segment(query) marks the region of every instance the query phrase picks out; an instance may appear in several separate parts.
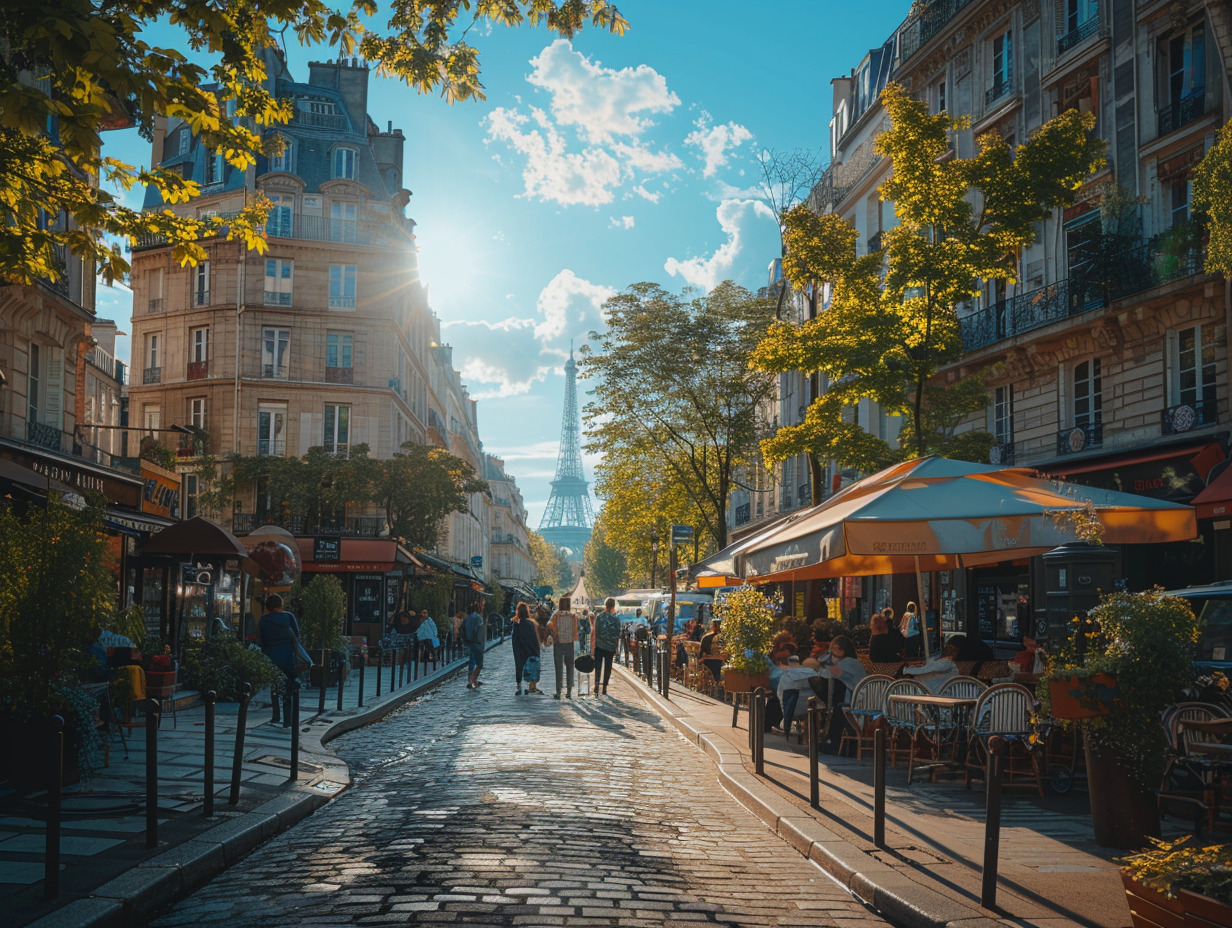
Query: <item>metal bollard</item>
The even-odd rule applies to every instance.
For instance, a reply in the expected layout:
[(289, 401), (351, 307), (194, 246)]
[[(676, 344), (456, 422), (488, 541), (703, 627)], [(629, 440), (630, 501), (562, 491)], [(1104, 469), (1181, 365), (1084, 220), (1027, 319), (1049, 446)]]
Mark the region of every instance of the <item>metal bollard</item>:
[(806, 721), (808, 736), (810, 794), (810, 805), (814, 808), (819, 808), (819, 763), (818, 756), (820, 747), (819, 742), (820, 710), (817, 697), (813, 696), (807, 700)]
[(50, 718), (51, 748), (47, 760), (51, 766), (47, 800), (44, 875), (44, 899), (51, 900), (59, 896), (60, 880), (63, 757), (65, 720), (59, 715)]
[(764, 776), (764, 727), (766, 696), (766, 692), (762, 687), (758, 687), (753, 694), (753, 700), (750, 713), (750, 735), (756, 776)]
[(392, 694), (396, 687), (395, 682), (395, 676), (397, 671), (398, 663), (400, 656), (400, 648), (394, 646), (391, 650), (391, 659), (389, 685), (389, 692)]
[[(252, 685), (246, 682), (240, 686), (240, 697), (235, 742), (229, 800), (229, 804), (233, 806), (238, 804), (246, 730), (246, 721), (249, 703), (252, 693)], [(273, 694), (271, 689), (272, 698), (277, 701), (277, 696)]]
[[(421, 654), (420, 644), (417, 638), (412, 648), (413, 674), (412, 680), (417, 681), (419, 676), (419, 665)], [(425, 674), (427, 673), (425, 664)]]
[(876, 847), (885, 848), (885, 806), (886, 772), (885, 764), (886, 758), (886, 736), (885, 729), (879, 725), (874, 732), (874, 843)]
[(375, 698), (381, 697), (382, 681), (382, 669), (383, 653), (382, 649), (378, 646), (375, 651), (376, 663), (376, 677)]
[(272, 715), (271, 720), (272, 723), (278, 723), (281, 721), (280, 714), (280, 708), (282, 700), (276, 696), (271, 688)]
[[(318, 688), (319, 692), (317, 713), (318, 717), (323, 716), (325, 712), (326, 690), (329, 663), (329, 659), (323, 659), (322, 663), (318, 671), (320, 675)], [(324, 654), (329, 652), (321, 652)]]
[(1003, 738), (995, 736), (989, 740), (988, 761), (986, 772), (986, 822), (983, 869), (981, 887), (981, 906), (992, 909), (995, 905), (997, 887), (999, 844), (1002, 798), (1002, 775), (1007, 743)]
[(300, 685), (298, 680), (292, 680), (289, 684), (291, 688), (291, 737), (290, 780), (295, 781), (299, 779), (299, 740), (300, 700)]
[(338, 687), (336, 709), (340, 713), (343, 709), (344, 684), (349, 668), (349, 654), (344, 652), (335, 652), (335, 661), (337, 669), (337, 675)]
[(361, 656), (359, 667), (358, 694), (358, 698), (357, 707), (362, 708), (364, 704), (364, 697), (365, 681), (367, 660), (367, 656)]
[(146, 762), (145, 766), (146, 778), (146, 848), (153, 848), (158, 845), (158, 725), (161, 714), (161, 703), (156, 697), (145, 700), (146, 718)]
[(217, 696), (216, 691), (210, 690), (204, 694), (203, 699), (205, 707), (204, 756), (204, 789), (203, 814), (205, 818), (211, 818), (214, 813), (215, 716)]

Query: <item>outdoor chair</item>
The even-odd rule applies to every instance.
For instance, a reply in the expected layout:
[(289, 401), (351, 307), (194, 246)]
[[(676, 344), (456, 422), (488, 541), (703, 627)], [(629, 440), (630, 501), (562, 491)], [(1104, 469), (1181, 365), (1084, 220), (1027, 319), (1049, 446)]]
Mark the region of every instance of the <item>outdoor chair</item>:
[(956, 663), (960, 676), (975, 676), (975, 672), (980, 662), (978, 661), (957, 661)]
[(178, 672), (178, 667), (170, 671), (147, 671), (145, 690), (147, 697), (161, 700), (163, 710), (159, 716), (159, 725), (169, 706), (173, 721), (173, 728), (178, 728), (176, 697), (179, 689)]
[(1011, 681), (1013, 674), (1013, 669), (1008, 661), (998, 660), (986, 660), (980, 662), (974, 674), (979, 679), (990, 684)]
[[(912, 782), (915, 760), (922, 749), (938, 761), (944, 759), (948, 747), (952, 761), (961, 762), (962, 758), (954, 756), (962, 733), (962, 726), (968, 726), (967, 713), (940, 707), (937, 711), (921, 715), (911, 741), (911, 750), (908, 762), (908, 784)], [(977, 699), (988, 689), (988, 684), (973, 677), (960, 675), (945, 682), (936, 695), (946, 697)], [(936, 767), (929, 778), (935, 780)]]
[(893, 678), (883, 675), (867, 675), (858, 682), (850, 696), (848, 704), (842, 707), (846, 723), (837, 752), (841, 755), (849, 742), (854, 743), (857, 761), (862, 762), (864, 750), (872, 750), (875, 730), (883, 721), (883, 710), (886, 691), (893, 682)]
[(911, 742), (914, 737), (917, 724), (916, 707), (912, 704), (892, 701), (890, 697), (896, 695), (926, 695), (929, 691), (925, 686), (911, 679), (899, 679), (892, 682), (885, 692), (884, 713), (887, 726), (890, 749), (890, 762), (892, 767), (896, 766), (900, 750), (907, 749), (909, 754), (913, 753)]
[(895, 679), (902, 677), (902, 670), (906, 663), (905, 661), (895, 661), (893, 662), (874, 662), (866, 665), (866, 671), (871, 674), (888, 676)]
[(1033, 780), (1039, 795), (1044, 795), (1038, 754), (1029, 739), (1035, 732), (1032, 720), (1035, 713), (1035, 697), (1027, 687), (1013, 683), (1000, 683), (991, 686), (981, 694), (972, 714), (969, 747), (965, 763), (964, 786), (969, 788), (973, 772), (982, 774), (987, 764), (990, 739), (996, 735), (1009, 741), (1010, 747), (1004, 769), (1005, 785), (1015, 785), (1015, 778), (1028, 777)]
[[(1204, 745), (1221, 744), (1220, 735), (1185, 728), (1184, 723), (1190, 721), (1212, 721), (1229, 717), (1228, 713), (1218, 705), (1200, 702), (1186, 702), (1173, 705), (1164, 712), (1161, 718), (1167, 740), (1167, 759), (1158, 795), (1161, 813), (1178, 805), (1196, 808), (1206, 820), (1208, 829), (1212, 830), (1221, 800), (1223, 781), (1229, 774), (1229, 762), (1226, 758), (1214, 757), (1202, 750)], [(1201, 818), (1195, 817), (1195, 828)]]

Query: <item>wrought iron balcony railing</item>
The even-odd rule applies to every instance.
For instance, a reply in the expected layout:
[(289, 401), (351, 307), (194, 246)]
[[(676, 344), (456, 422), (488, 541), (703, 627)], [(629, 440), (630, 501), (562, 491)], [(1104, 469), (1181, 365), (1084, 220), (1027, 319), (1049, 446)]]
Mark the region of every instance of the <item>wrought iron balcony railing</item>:
[(1057, 455), (1064, 455), (1073, 454), (1102, 447), (1102, 422), (1093, 424), (1077, 425), (1070, 428), (1060, 430), (1057, 435)]
[(143, 384), (148, 385), (161, 383), (161, 367), (148, 367), (143, 370)]
[(340, 384), (353, 384), (353, 368), (349, 367), (326, 366), (326, 382)]
[(987, 90), (985, 96), (985, 106), (989, 107), (997, 101), (1011, 93), (1013, 89), (1013, 81), (1011, 75), (1007, 75), (1003, 78), (999, 77), (994, 83), (992, 87)]
[(1097, 12), (1084, 22), (1080, 24), (1058, 39), (1057, 46), (1057, 56), (1061, 55), (1076, 47), (1099, 31), (1099, 17)]
[(945, 25), (972, 0), (935, 0), (934, 2), (922, 5), (919, 15), (905, 24), (899, 34), (899, 50), (900, 60), (904, 62), (944, 29)]
[(1163, 410), (1161, 416), (1161, 430), (1163, 435), (1183, 433), (1196, 428), (1216, 423), (1217, 403), (1212, 399), (1174, 405)]
[(186, 380), (196, 380), (208, 378), (209, 364), (208, 360), (188, 362), (186, 376)]
[(62, 450), (62, 432), (59, 428), (32, 420), (27, 420), (27, 442), (46, 449), (58, 452)]
[(1157, 137), (1161, 137), (1182, 127), (1202, 117), (1205, 113), (1205, 87), (1200, 87), (1171, 105), (1166, 106), (1157, 110)]
[(991, 447), (989, 455), (989, 463), (994, 465), (1003, 466), (1010, 466), (1014, 464), (1014, 443), (1011, 439)]

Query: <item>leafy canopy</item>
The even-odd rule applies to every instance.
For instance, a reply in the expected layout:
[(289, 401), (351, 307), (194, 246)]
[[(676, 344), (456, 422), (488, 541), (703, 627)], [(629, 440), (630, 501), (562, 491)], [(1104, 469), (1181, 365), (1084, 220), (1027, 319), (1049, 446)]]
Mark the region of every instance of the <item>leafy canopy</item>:
[[(437, 91), (449, 102), (483, 98), (478, 50), (467, 41), (473, 27), (539, 25), (568, 38), (588, 24), (622, 34), (628, 25), (610, 0), (391, 0), (386, 30), (377, 28), (378, 5), (372, 0), (356, 0), (336, 8), (320, 0), (182, 0), (117, 0), (103, 4), (88, 0), (12, 0), (0, 5), (0, 177), (0, 280), (27, 282), (60, 274), (57, 246), (98, 265), (108, 281), (128, 274), (122, 248), (144, 235), (165, 235), (182, 263), (194, 263), (205, 258), (198, 240), (211, 234), (240, 239), (247, 247), (262, 251), (265, 204), (260, 202), (225, 220), (178, 217), (168, 209), (144, 213), (127, 208), (97, 183), (103, 179), (127, 191), (136, 183), (155, 187), (169, 205), (183, 204), (200, 193), (199, 185), (166, 169), (144, 170), (101, 154), (101, 130), (135, 124), (148, 139), (158, 117), (183, 119), (210, 149), (241, 170), (255, 164), (266, 129), (291, 119), (290, 102), (274, 97), (267, 83), (266, 53), (282, 47), (288, 36), (302, 45), (323, 45), (341, 55), (361, 55), (381, 75), (400, 79), (421, 93)], [(145, 40), (145, 30), (157, 23), (170, 24), (197, 59), (214, 62), (206, 69), (175, 48), (156, 47)]]
[(622, 552), (608, 543), (606, 522), (602, 514), (593, 528), (592, 533), (583, 553), (583, 567), (588, 589), (592, 597), (603, 597), (620, 592), (626, 587), (626, 559)]
[(1232, 123), (1227, 123), (1219, 131), (1216, 142), (1195, 168), (1193, 174), (1193, 198), (1195, 209), (1206, 214), (1209, 239), (1207, 246), (1206, 267), (1232, 277)]
[(1092, 136), (1093, 118), (1069, 110), (1045, 124), (1027, 141), (1013, 149), (996, 133), (981, 135), (974, 158), (950, 158), (951, 134), (966, 124), (943, 113), (932, 115), (900, 86), (891, 83), (880, 97), (892, 125), (876, 139), (876, 150), (891, 159), (893, 174), (880, 186), (881, 199), (894, 202), (897, 226), (882, 233), (883, 249), (858, 257), (856, 228), (836, 214), (817, 215), (801, 204), (786, 213), (784, 273), (795, 287), (829, 284), (830, 302), (818, 316), (800, 326), (777, 322), (752, 356), (755, 367), (768, 372), (819, 371), (827, 377), (828, 389), (809, 406), (803, 423), (784, 427), (761, 446), (768, 463), (809, 452), (844, 465), (868, 470), (892, 461), (902, 453), (843, 414), (862, 398), (875, 402), (888, 414), (908, 417), (901, 445), (915, 454), (978, 454), (982, 442), (955, 438), (955, 426), (987, 402), (978, 380), (950, 389), (934, 380), (939, 367), (962, 357), (958, 306), (978, 298), (983, 280), (1017, 281), (1020, 252), (1033, 241), (1035, 224), (1069, 201), (1086, 177), (1103, 165), (1103, 142)]
[(531, 558), (535, 566), (535, 578), (533, 586), (550, 586), (557, 596), (566, 594), (572, 589), (574, 582), (571, 569), (558, 548), (548, 542), (543, 536), (536, 532), (529, 532), (529, 547)]

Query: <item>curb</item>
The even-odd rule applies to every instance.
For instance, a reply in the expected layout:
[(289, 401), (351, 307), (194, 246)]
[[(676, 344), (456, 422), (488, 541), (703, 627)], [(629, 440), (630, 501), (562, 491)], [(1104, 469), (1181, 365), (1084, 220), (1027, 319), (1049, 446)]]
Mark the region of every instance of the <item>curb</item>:
[[(183, 898), (236, 863), (253, 850), (298, 823), (351, 786), (350, 768), (324, 746), (339, 736), (383, 718), (429, 690), (451, 679), (455, 672), (466, 667), (465, 657), (440, 668), (436, 676), (405, 685), (393, 698), (337, 720), (326, 717), (301, 726), (301, 753), (324, 766), (324, 772), (309, 781), (290, 783), (285, 791), (246, 813), (226, 821), (193, 838), (155, 855), (89, 893), (30, 923), (25, 928), (126, 928)], [(488, 644), (488, 650), (503, 643), (496, 639)]]
[(715, 761), (720, 785), (737, 801), (802, 855), (809, 858), (857, 899), (900, 928), (1002, 928), (1012, 922), (988, 916), (988, 912), (924, 886), (851, 844), (796, 806), (783, 799), (745, 767), (743, 754), (708, 728), (702, 728), (630, 670), (622, 666), (616, 668), (654, 709), (676, 728), (679, 733)]

